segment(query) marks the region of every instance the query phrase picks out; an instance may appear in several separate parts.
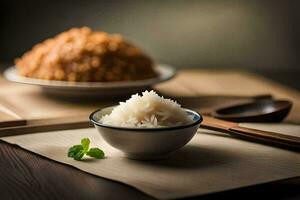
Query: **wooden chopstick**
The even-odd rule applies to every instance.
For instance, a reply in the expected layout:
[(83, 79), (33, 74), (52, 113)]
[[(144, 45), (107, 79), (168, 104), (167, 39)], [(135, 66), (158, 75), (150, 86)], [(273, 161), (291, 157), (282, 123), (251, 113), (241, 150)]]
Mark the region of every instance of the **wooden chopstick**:
[(88, 119), (88, 117), (84, 115), (75, 117), (64, 118), (66, 117), (48, 119), (44, 119), (28, 120), (27, 125), (23, 126), (10, 127), (0, 128), (0, 137), (18, 135), (32, 133), (43, 132), (48, 131), (63, 130), (72, 129), (85, 128), (92, 127), (92, 125)]
[(300, 137), (299, 137), (272, 132), (259, 130), (257, 129), (242, 127), (239, 126), (238, 123), (233, 122), (229, 122), (227, 121), (214, 118), (207, 116), (202, 117), (204, 118), (203, 122), (201, 123), (201, 127), (207, 129), (224, 132), (239, 138), (246, 139), (253, 141), (262, 143), (276, 146), (290, 149), (295, 150), (300, 150)]
[(10, 127), (26, 125), (27, 121), (24, 119), (23, 119), (18, 115), (12, 111), (8, 109), (4, 106), (0, 104), (0, 128), (6, 127)]

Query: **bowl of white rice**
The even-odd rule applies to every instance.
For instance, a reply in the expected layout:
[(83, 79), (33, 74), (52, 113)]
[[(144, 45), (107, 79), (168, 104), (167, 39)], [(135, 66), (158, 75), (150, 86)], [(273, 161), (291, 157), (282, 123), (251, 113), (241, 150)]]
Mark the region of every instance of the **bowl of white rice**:
[(188, 143), (196, 133), (202, 120), (202, 116), (198, 112), (183, 108), (176, 102), (170, 99), (166, 99), (158, 95), (153, 91), (145, 91), (140, 95), (136, 94), (131, 96), (131, 98), (124, 102), (122, 102), (118, 105), (97, 110), (90, 115), (90, 120), (102, 136), (104, 140), (112, 146), (124, 152), (125, 156), (129, 158), (141, 160), (152, 160), (165, 158)]

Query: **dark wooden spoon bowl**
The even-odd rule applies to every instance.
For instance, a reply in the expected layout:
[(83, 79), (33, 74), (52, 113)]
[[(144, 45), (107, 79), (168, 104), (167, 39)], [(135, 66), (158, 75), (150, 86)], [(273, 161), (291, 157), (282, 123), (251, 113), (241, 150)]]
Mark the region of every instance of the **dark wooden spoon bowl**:
[(292, 102), (285, 100), (276, 100), (268, 99), (266, 100), (260, 100), (249, 103), (223, 108), (218, 109), (212, 112), (211, 116), (221, 119), (237, 122), (279, 122), (283, 120), (287, 115), (290, 111), (292, 106)]

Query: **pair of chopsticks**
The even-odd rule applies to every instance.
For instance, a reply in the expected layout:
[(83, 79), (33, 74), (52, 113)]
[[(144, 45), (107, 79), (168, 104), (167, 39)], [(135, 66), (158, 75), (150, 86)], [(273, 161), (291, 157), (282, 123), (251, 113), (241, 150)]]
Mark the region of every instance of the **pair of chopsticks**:
[(300, 150), (300, 137), (299, 137), (272, 132), (259, 130), (251, 128), (241, 127), (238, 123), (222, 120), (207, 116), (203, 116), (203, 121), (200, 126), (201, 127), (205, 129), (213, 130), (227, 133), (235, 137), (239, 137), (239, 138), (253, 141), (270, 145), (272, 145), (289, 149), (296, 150)]

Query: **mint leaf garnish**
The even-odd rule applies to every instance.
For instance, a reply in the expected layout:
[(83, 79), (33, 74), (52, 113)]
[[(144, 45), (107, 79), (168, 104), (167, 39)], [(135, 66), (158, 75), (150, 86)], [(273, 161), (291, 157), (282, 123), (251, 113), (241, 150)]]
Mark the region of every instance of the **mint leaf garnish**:
[(68, 157), (74, 158), (74, 159), (79, 161), (80, 160), (85, 156), (83, 155), (87, 155), (94, 158), (100, 159), (104, 158), (104, 152), (100, 149), (95, 147), (89, 149), (90, 141), (88, 138), (84, 138), (81, 140), (81, 144), (78, 144), (73, 146), (69, 148), (68, 153)]
[(74, 157), (75, 160), (81, 160), (85, 154), (85, 151), (84, 150), (80, 150)]
[(68, 157), (70, 157), (74, 158), (76, 154), (78, 154), (82, 149), (83, 151), (83, 149), (82, 145), (76, 145), (72, 146), (70, 149), (69, 147), (68, 153)]
[(101, 149), (97, 148), (91, 148), (86, 154), (91, 157), (98, 158), (96, 159), (100, 159), (104, 158), (104, 153)]
[(83, 138), (81, 141), (81, 145), (82, 145), (84, 151), (87, 152), (89, 148), (90, 142), (91, 141), (87, 138)]

